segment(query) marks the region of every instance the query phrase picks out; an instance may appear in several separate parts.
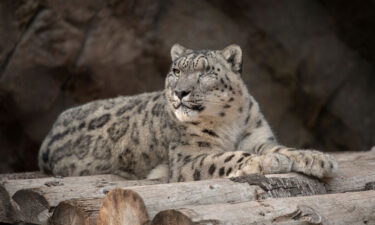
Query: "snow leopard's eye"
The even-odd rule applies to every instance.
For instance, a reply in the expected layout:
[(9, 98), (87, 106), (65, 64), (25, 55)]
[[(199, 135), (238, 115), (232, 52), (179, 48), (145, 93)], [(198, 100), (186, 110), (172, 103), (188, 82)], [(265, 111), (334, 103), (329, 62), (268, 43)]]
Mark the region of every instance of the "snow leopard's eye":
[(180, 76), (181, 71), (178, 69), (174, 68), (173, 71), (174, 75), (178, 77)]

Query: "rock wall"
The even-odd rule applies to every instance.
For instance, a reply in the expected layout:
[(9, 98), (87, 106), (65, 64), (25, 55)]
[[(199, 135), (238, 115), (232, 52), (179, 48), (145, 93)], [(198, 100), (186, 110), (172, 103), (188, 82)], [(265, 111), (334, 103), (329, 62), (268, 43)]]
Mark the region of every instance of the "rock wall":
[(375, 142), (375, 0), (356, 1), (344, 0), (301, 0), (254, 0), (250, 1), (200, 0), (183, 1), (175, 0), (38, 0), (1, 0), (0, 5), (0, 156), (0, 172), (31, 170), (37, 169), (36, 157), (40, 143), (59, 113), (65, 109), (95, 99), (163, 89), (164, 77), (170, 64), (169, 49), (176, 42), (191, 48), (222, 48), (232, 43), (238, 43), (244, 50), (244, 69), (243, 76), (251, 92), (260, 103), (265, 114), (282, 144), (299, 147), (312, 147), (324, 150), (358, 150), (369, 149)]

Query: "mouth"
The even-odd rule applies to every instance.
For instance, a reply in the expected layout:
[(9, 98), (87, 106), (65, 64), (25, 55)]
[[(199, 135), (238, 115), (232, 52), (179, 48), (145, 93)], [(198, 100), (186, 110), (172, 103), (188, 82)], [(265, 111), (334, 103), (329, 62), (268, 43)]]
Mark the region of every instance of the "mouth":
[(183, 103), (178, 103), (177, 105), (173, 105), (174, 108), (177, 109), (181, 108), (184, 109), (189, 109), (195, 111), (199, 111), (200, 113), (200, 111), (204, 110), (204, 106), (200, 105), (193, 105), (189, 106)]

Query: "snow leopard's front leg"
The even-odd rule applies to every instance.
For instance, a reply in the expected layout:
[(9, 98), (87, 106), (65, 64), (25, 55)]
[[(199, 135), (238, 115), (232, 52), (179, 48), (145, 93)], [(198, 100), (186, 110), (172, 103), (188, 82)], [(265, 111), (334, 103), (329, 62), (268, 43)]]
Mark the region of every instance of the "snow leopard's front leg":
[[(278, 154), (283, 155), (286, 161), (281, 163), (282, 164), (291, 164), (291, 171), (298, 172), (320, 178), (332, 175), (334, 171), (339, 167), (334, 157), (328, 154), (314, 150), (310, 150), (291, 148), (278, 144), (273, 134), (266, 121), (262, 118), (260, 118), (255, 127), (251, 127), (247, 132), (251, 135), (247, 135), (242, 142), (240, 146), (246, 151), (259, 155), (269, 155)], [(265, 167), (273, 165), (265, 165)]]
[(251, 154), (244, 151), (229, 151), (227, 152), (211, 146), (211, 144), (207, 142), (200, 142), (196, 143), (171, 145), (169, 154), (170, 182), (176, 182), (198, 180), (217, 178), (221, 178), (238, 176), (257, 173), (267, 174), (274, 173), (286, 173), (291, 171), (292, 164), (286, 157), (281, 154), (273, 153), (275, 154), (261, 155)]
[(286, 160), (288, 160), (292, 163), (291, 167), (291, 171), (298, 172), (308, 175), (314, 176), (320, 178), (326, 177), (331, 175), (338, 169), (338, 165), (334, 157), (328, 154), (314, 150), (308, 150), (302, 149), (290, 148), (280, 145), (276, 145), (272, 147), (259, 143), (257, 148), (262, 155), (267, 155), (280, 154), (286, 157)]

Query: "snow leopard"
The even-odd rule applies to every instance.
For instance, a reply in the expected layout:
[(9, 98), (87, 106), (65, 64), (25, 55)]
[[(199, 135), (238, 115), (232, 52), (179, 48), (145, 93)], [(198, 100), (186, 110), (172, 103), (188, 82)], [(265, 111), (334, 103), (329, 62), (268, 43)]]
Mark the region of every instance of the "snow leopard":
[(171, 182), (193, 181), (216, 178), (227, 178), (251, 174), (264, 174), (296, 172), (320, 178), (332, 175), (338, 166), (334, 157), (319, 151), (287, 147), (278, 143), (257, 102), (251, 94), (242, 78), (242, 49), (237, 45), (233, 44), (221, 50), (194, 50), (175, 44), (171, 49), (171, 65), (165, 79), (165, 89), (161, 91), (94, 101), (64, 111), (58, 118), (41, 146), (39, 154), (39, 165), (42, 171), (55, 175), (68, 176), (77, 176), (99, 174), (116, 174), (127, 179), (153, 179), (164, 178)]

